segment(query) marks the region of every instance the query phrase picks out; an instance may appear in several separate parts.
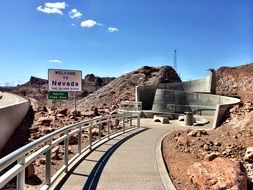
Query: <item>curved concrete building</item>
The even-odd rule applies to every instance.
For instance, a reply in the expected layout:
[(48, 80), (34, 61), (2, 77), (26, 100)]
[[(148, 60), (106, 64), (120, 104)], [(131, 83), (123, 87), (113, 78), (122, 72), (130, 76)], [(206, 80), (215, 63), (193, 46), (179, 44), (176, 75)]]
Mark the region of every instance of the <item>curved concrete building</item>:
[(191, 81), (179, 82), (171, 83), (167, 83), (155, 85), (139, 86), (136, 87), (136, 101), (138, 101), (142, 102), (143, 108), (145, 110), (151, 110), (153, 105), (155, 94), (157, 89), (165, 89), (182, 91), (191, 92), (208, 93), (215, 94), (215, 86), (216, 86), (215, 82), (216, 80), (215, 73), (212, 69), (210, 72), (210, 76), (205, 77), (202, 79), (195, 80)]
[(7, 142), (15, 130), (16, 128), (21, 122), (27, 113), (29, 109), (30, 105), (30, 101), (19, 96), (9, 93), (3, 92), (5, 93), (0, 93), (0, 98), (1, 96), (0, 103), (0, 151)]
[(210, 76), (198, 80), (182, 82), (162, 84), (156, 85), (144, 86), (140, 86), (136, 87), (136, 101), (142, 102), (142, 108), (145, 115), (145, 110), (149, 110), (146, 115), (152, 116), (153, 115), (148, 113), (170, 113), (181, 114), (185, 112), (193, 112), (193, 114), (213, 116), (214, 120), (213, 126), (215, 127), (219, 126), (222, 120), (223, 115), (228, 109), (234, 105), (239, 103), (241, 101), (236, 98), (215, 95), (216, 84), (216, 80), (215, 71), (212, 69), (210, 69)]

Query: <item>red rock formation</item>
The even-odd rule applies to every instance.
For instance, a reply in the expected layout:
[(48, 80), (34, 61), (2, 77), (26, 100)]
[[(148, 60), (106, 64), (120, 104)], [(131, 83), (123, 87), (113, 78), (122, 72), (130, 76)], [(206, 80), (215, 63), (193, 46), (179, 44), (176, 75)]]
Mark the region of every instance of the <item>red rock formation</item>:
[(217, 158), (211, 161), (207, 161), (197, 162), (188, 168), (187, 173), (189, 176), (192, 182), (198, 186), (201, 190), (215, 190), (219, 189), (242, 190), (247, 190), (247, 175), (245, 169), (241, 163), (237, 161), (234, 161), (228, 158), (224, 158), (218, 157)]

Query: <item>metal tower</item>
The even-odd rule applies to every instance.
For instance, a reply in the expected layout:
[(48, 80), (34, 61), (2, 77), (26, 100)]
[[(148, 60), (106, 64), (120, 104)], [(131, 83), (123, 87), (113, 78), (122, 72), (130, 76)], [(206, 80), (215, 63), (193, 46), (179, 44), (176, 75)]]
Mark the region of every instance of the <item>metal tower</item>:
[(177, 70), (177, 50), (174, 50), (174, 62), (173, 67), (176, 72)]

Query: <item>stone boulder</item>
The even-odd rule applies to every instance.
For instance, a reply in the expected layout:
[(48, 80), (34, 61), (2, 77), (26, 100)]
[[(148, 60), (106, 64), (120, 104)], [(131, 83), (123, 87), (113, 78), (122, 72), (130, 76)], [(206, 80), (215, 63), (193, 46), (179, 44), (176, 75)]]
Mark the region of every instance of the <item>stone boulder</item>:
[(55, 146), (52, 150), (52, 159), (56, 160), (60, 160), (61, 159), (60, 154), (60, 146), (58, 145), (59, 146)]
[(32, 162), (31, 164), (27, 166), (25, 170), (26, 172), (25, 171), (26, 178), (29, 178), (35, 175), (35, 170), (34, 165)]
[(97, 128), (93, 128), (91, 133), (93, 137), (94, 136), (98, 136), (99, 134), (99, 129)]
[(54, 121), (55, 117), (51, 116), (47, 117), (41, 117), (38, 119), (38, 123), (39, 125), (50, 126), (51, 122)]
[(72, 135), (71, 137), (70, 135), (69, 141), (69, 145), (73, 145), (78, 144), (78, 136), (76, 135)]
[(187, 173), (189, 177), (193, 184), (198, 185), (199, 189), (212, 190), (224, 189), (225, 190), (247, 190), (247, 182), (248, 178), (244, 166), (238, 161), (234, 161), (228, 158), (224, 158), (218, 157), (217, 158), (211, 161), (207, 161), (197, 162), (192, 165), (187, 169)]
[(62, 114), (66, 116), (68, 112), (68, 109), (66, 108), (59, 110), (59, 112), (57, 113)]
[(82, 116), (87, 117), (94, 117), (94, 115), (93, 111), (82, 111), (81, 114)]
[(247, 147), (246, 152), (244, 158), (244, 160), (250, 163), (253, 163), (253, 147)]
[(208, 135), (208, 133), (204, 130), (193, 130), (195, 131), (191, 131), (186, 135), (189, 136), (196, 137), (200, 137), (204, 135)]
[(42, 127), (41, 130), (42, 133), (47, 134), (48, 134), (54, 131), (55, 130), (51, 127)]

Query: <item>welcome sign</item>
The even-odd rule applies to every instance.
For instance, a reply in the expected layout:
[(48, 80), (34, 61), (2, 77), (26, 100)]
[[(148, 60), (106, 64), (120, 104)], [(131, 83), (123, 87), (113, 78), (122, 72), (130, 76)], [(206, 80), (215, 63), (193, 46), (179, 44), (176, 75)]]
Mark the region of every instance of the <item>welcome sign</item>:
[(82, 72), (78, 70), (71, 70), (53, 69), (48, 69), (48, 81), (49, 91), (81, 91), (82, 89)]

